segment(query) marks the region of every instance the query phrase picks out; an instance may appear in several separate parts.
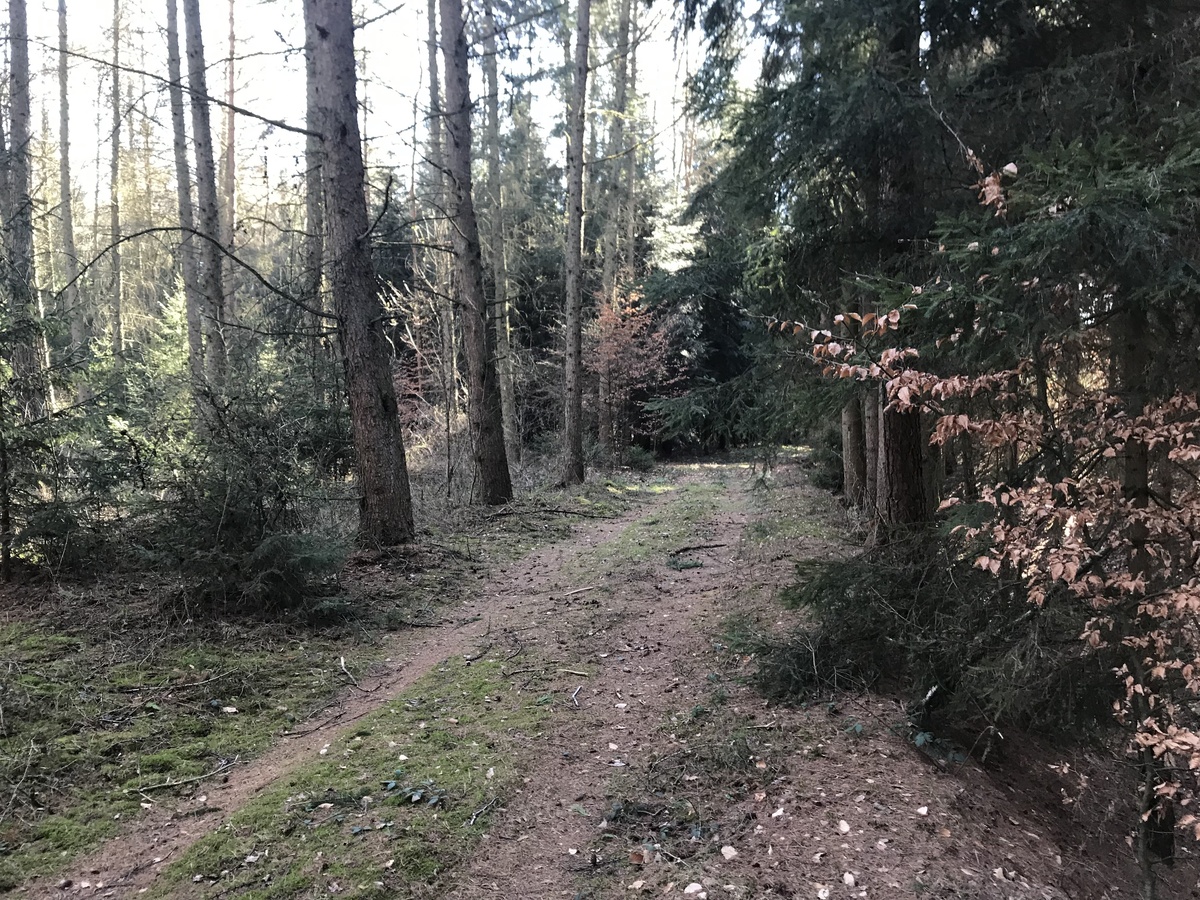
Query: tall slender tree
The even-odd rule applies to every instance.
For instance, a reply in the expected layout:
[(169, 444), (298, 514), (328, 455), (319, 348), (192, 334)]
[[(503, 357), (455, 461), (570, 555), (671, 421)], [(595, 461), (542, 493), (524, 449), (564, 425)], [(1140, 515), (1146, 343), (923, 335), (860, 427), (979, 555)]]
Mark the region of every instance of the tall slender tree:
[(491, 212), (489, 243), (495, 293), (493, 316), (497, 350), (497, 364), (500, 382), (502, 416), (507, 456), (510, 462), (519, 463), (521, 456), (521, 439), (516, 411), (516, 386), (514, 350), (512, 340), (512, 307), (510, 296), (505, 208), (501, 179), (501, 156), (499, 114), (500, 96), (498, 69), (497, 28), (491, 0), (485, 0), (483, 8), (483, 64), (486, 82), (486, 139), (488, 166), (488, 190)]
[(344, 362), (360, 489), (360, 532), (363, 539), (382, 546), (411, 541), (414, 535), (410, 490), (397, 401), (383, 325), (378, 283), (367, 241), (369, 230), (364, 192), (365, 175), (357, 115), (357, 97), (351, 0), (306, 0), (307, 42), (313, 47), (317, 120), (323, 140), (323, 177), (327, 246), (326, 263)]
[(504, 440), (500, 390), (483, 279), (481, 250), (474, 204), (471, 171), (472, 132), (467, 47), (461, 0), (441, 0), (441, 41), (446, 77), (445, 133), (446, 137), (446, 168), (452, 243), (455, 256), (455, 278), (466, 349), (468, 380), (468, 414), (482, 502), (489, 504), (507, 503), (513, 496)]
[[(85, 359), (89, 352), (90, 337), (87, 311), (83, 305), (79, 284), (79, 266), (74, 229), (74, 210), (70, 158), (69, 56), (66, 0), (58, 0), (59, 57), (58, 62), (59, 92), (59, 174), (62, 270), (65, 284), (63, 297), (70, 329), (72, 353)], [(89, 393), (86, 382), (82, 382), (81, 397), (86, 398)]]
[(220, 225), (214, 153), (199, 0), (182, 0), (185, 23), (189, 90), (191, 98), (192, 135), (196, 158), (195, 178), (197, 193), (198, 268), (200, 290), (205, 302), (206, 330), (205, 338), (206, 370), (211, 381), (218, 385), (224, 381), (228, 356), (225, 328), (225, 302), (221, 274)]
[(581, 484), (585, 476), (582, 434), (582, 393), (583, 389), (582, 338), (583, 220), (584, 146), (590, 35), (590, 0), (578, 0), (572, 93), (567, 151), (567, 220), (565, 258), (565, 336), (563, 459), (562, 483)]
[(121, 72), (120, 44), (121, 38), (121, 11), (120, 0), (114, 0), (112, 19), (111, 125), (110, 184), (110, 226), (109, 230), (110, 246), (112, 314), (111, 347), (116, 366), (122, 367), (125, 347), (125, 319), (123, 303), (123, 258), (121, 240), (120, 180), (121, 172)]
[(197, 241), (191, 192), (191, 174), (188, 158), (176, 0), (166, 0), (169, 89), (178, 211), (181, 228), (180, 245), (180, 258), (185, 300), (185, 313), (188, 343), (188, 365), (193, 391), (199, 392), (205, 376), (202, 298), (197, 269)]

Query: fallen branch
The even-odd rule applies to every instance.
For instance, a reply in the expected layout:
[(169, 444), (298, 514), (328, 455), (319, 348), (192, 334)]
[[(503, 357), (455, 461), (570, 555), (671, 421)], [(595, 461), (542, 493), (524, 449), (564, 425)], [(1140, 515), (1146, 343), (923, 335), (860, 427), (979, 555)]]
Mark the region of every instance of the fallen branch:
[(669, 555), (677, 555), (691, 551), (707, 549), (714, 549), (728, 547), (727, 543), (718, 543), (714, 544), (706, 544), (687, 546), (675, 550), (669, 551)]
[(563, 594), (562, 597), (564, 598), (572, 596), (599, 588), (602, 585), (594, 585), (572, 590)]
[(576, 690), (572, 693), (571, 698), (575, 706), (578, 708), (580, 707), (577, 698), (578, 693), (582, 690), (582, 684), (575, 689)]
[(225, 763), (208, 773), (175, 781), (168, 780), (164, 782), (125, 790), (124, 793), (143, 793), (164, 788), (176, 787), (201, 781), (222, 773), (232, 768), (238, 762), (239, 756)]
[(469, 825), (474, 825), (478, 817), (482, 815), (498, 803), (498, 798), (492, 798), (491, 800), (472, 814), (469, 820)]
[(345, 663), (344, 656), (339, 658), (341, 671), (346, 675), (354, 687), (361, 692), (366, 693), (372, 693), (377, 689), (368, 690), (361, 687), (355, 677), (348, 670)]

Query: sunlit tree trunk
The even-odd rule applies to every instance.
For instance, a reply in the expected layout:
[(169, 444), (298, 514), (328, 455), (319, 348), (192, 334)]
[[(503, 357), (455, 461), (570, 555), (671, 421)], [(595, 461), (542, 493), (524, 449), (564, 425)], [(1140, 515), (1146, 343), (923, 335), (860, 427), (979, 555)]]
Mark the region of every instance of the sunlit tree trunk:
[[(61, 253), (64, 283), (63, 300), (70, 328), (72, 357), (85, 360), (90, 352), (90, 334), (87, 311), (84, 307), (78, 282), (79, 266), (74, 229), (74, 211), (70, 159), (68, 36), (66, 13), (66, 0), (58, 0), (59, 55), (58, 65), (59, 87), (59, 183), (60, 189)], [(82, 380), (79, 392), (80, 400), (90, 397), (90, 387)]]
[(451, 237), (456, 261), (456, 282), (465, 342), (468, 377), (468, 416), (480, 489), (480, 499), (487, 504), (502, 504), (512, 499), (512, 487), (505, 449), (499, 384), (494, 355), (494, 343), (489, 332), (488, 304), (484, 290), (480, 241), (472, 193), (471, 162), (471, 107), (466, 39), (460, 0), (440, 0), (442, 49), (445, 66), (445, 145), (449, 211), (452, 217)]
[(196, 157), (195, 179), (197, 192), (198, 270), (200, 288), (205, 304), (206, 332), (205, 337), (206, 371), (211, 382), (218, 385), (223, 383), (227, 365), (227, 347), (225, 331), (225, 304), (221, 276), (220, 229), (215, 164), (203, 43), (198, 0), (182, 0), (185, 22), (189, 88), (191, 96), (192, 134)]
[(45, 342), (41, 327), (35, 281), (31, 171), (31, 128), (29, 46), (25, 0), (9, 0), (10, 75), (9, 84), (10, 122), (5, 227), (11, 312), (17, 337), (12, 353), (12, 364), (18, 399), (25, 419), (40, 419), (47, 412), (47, 388), (43, 366)]
[(565, 380), (562, 483), (567, 484), (581, 484), (585, 478), (582, 436), (582, 272), (584, 153), (590, 26), (590, 0), (578, 0), (574, 63), (574, 76), (567, 151), (567, 223), (565, 257)]
[(191, 191), (191, 176), (188, 158), (176, 0), (166, 0), (169, 89), (178, 208), (181, 228), (180, 249), (180, 262), (184, 288), (188, 351), (188, 366), (193, 392), (199, 392), (205, 376), (202, 300), (197, 271), (197, 242)]
[(308, 35), (315, 59), (317, 118), (323, 138), (323, 175), (327, 247), (326, 264), (343, 355), (360, 490), (360, 532), (363, 540), (380, 545), (410, 542), (414, 536), (410, 490), (397, 403), (375, 271), (367, 243), (368, 223), (364, 191), (365, 176), (357, 115), (357, 97), (351, 0), (305, 0)]

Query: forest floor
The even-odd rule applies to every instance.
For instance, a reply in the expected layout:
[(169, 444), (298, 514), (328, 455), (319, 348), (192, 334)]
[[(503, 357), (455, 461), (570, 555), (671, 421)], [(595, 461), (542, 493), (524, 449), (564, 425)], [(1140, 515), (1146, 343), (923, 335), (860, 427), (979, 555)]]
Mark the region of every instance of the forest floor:
[[(58, 784), (26, 774), (4, 792), (0, 853), (13, 895), (28, 897), (209, 897), (612, 898), (638, 895), (704, 898), (1130, 898), (1138, 896), (1132, 853), (1124, 842), (1119, 765), (1083, 751), (1053, 752), (1014, 740), (998, 767), (937, 760), (914, 747), (901, 704), (885, 696), (855, 693), (792, 706), (765, 701), (746, 677), (754, 665), (730, 636), (755, 629), (784, 630), (798, 619), (777, 602), (798, 561), (853, 553), (834, 500), (808, 485), (800, 456), (783, 458), (769, 473), (732, 461), (669, 466), (644, 479), (602, 482), (586, 493), (555, 501), (584, 516), (538, 520), (527, 506), (478, 519), (473, 547), (443, 535), (435, 564), (421, 568), (409, 557), (359, 555), (346, 582), (360, 598), (409, 597), (409, 606), (389, 606), (393, 634), (273, 635), (224, 626), (203, 652), (171, 635), (135, 634), (146, 657), (130, 659), (130, 645), (64, 630), (63, 617), (78, 597), (7, 598), (1, 608), (9, 675), (0, 702), (15, 710), (21, 690), (75, 723)], [(1185, 849), (1161, 896), (1198, 897), (1196, 862)], [(189, 744), (177, 736), (185, 723), (203, 719)], [(173, 714), (168, 732), (136, 731)], [(105, 774), (106, 792), (88, 780), (87, 766)], [(103, 676), (62, 668), (71, 659)], [(97, 746), (96, 733), (118, 736)]]

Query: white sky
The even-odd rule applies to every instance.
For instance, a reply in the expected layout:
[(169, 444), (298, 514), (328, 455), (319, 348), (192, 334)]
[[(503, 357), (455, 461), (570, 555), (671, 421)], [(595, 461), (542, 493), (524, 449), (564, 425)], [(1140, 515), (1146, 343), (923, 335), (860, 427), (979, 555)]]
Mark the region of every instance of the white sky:
[[(370, 165), (396, 165), (407, 182), (414, 135), (424, 141), (426, 25), (424, 0), (399, 5), (397, 0), (356, 0), (356, 16), (372, 22), (356, 32), (356, 46), (366, 67), (358, 96), (366, 105)], [(236, 105), (302, 127), (304, 116), (303, 27), (300, 0), (236, 0), (237, 57)], [(79, 58), (71, 60), (72, 175), (78, 191), (89, 199), (96, 190), (106, 198), (111, 114), (108, 68)], [(685, 54), (697, 61), (698, 51), (678, 52), (670, 36), (670, 24), (660, 7), (641, 13), (643, 27), (654, 21), (653, 33), (638, 51), (639, 89), (646, 92), (659, 124), (659, 160), (670, 166), (673, 116), (672, 101)], [(58, 110), (57, 57), (57, 0), (29, 0), (35, 130), (45, 106), (52, 140), (57, 141)], [(238, 160), (243, 176), (252, 171), (261, 184), (261, 165), (267, 161), (270, 184), (299, 176), (304, 138), (240, 116), (237, 123)], [(122, 44), (122, 64), (166, 76), (165, 0), (120, 0), (126, 29), (133, 35)], [(67, 0), (69, 44), (73, 51), (101, 60), (111, 59), (111, 0)], [(228, 49), (228, 0), (201, 0), (209, 93), (224, 98)], [(165, 167), (171, 166), (166, 83), (125, 74), (138, 98), (144, 91)], [(536, 115), (546, 129), (561, 115), (561, 101), (544, 85)], [(561, 62), (561, 49), (547, 41), (532, 52), (553, 62)], [(224, 114), (212, 108), (214, 139), (220, 144)], [(475, 69), (470, 83), (473, 97), (484, 90), (482, 74)], [(552, 156), (563, 152), (560, 141), (549, 149)]]

